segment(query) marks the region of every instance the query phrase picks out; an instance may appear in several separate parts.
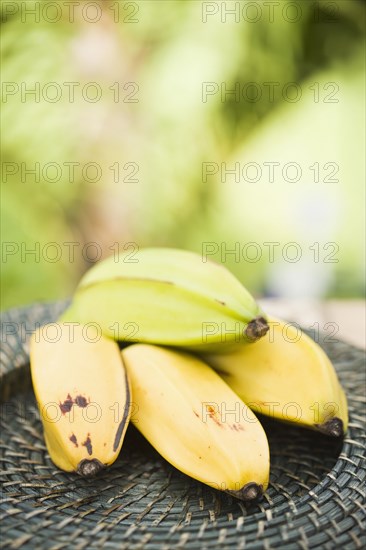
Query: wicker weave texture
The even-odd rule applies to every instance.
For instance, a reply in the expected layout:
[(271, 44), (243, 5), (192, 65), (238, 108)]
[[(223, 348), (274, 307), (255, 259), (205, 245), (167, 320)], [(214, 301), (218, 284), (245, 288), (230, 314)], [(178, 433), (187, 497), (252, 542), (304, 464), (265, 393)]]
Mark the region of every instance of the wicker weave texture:
[(262, 503), (247, 507), (227, 494), (216, 491), (183, 475), (163, 460), (131, 425), (128, 430), (121, 454), (113, 466), (94, 479), (86, 479), (60, 471), (52, 463), (45, 448), (39, 416), (30, 385), (28, 347), (30, 333), (37, 325), (54, 321), (65, 306), (63, 302), (12, 310), (2, 315), (1, 386), (1, 523), (2, 547), (12, 549), (144, 549), (149, 550), (235, 548), (263, 549), (364, 548), (366, 527), (365, 516), (365, 414), (364, 352), (341, 342), (331, 342), (323, 345), (335, 366), (348, 397), (350, 414), (349, 432), (342, 443), (313, 432), (261, 418), (269, 440), (271, 452), (271, 471), (270, 486)]

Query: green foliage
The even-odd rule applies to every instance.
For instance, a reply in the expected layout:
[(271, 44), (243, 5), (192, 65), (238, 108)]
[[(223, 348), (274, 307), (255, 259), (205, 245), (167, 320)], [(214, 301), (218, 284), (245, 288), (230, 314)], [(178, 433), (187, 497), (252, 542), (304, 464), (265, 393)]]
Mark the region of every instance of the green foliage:
[[(363, 148), (364, 91), (362, 51), (365, 33), (362, 2), (355, 0), (332, 2), (298, 2), (303, 16), (294, 24), (277, 14), (273, 23), (265, 9), (256, 24), (230, 17), (223, 24), (219, 15), (202, 22), (202, 2), (161, 1), (136, 1), (138, 23), (113, 22), (115, 2), (99, 2), (103, 16), (97, 24), (86, 21), (80, 4), (72, 24), (64, 14), (58, 23), (21, 18), (21, 1), (18, 12), (9, 17), (2, 2), (2, 81), (19, 87), (19, 92), (2, 98), (2, 162), (18, 167), (16, 174), (2, 177), (2, 234), (3, 246), (2, 307), (67, 296), (95, 256), (80, 253), (89, 242), (96, 242), (105, 257), (119, 244), (160, 245), (188, 248), (200, 252), (208, 241), (220, 245), (212, 258), (223, 260), (255, 293), (278, 293), (287, 291), (275, 282), (282, 277), (296, 279), (303, 271), (315, 284), (301, 287), (306, 295), (358, 296), (362, 294), (363, 264)], [(203, 162), (228, 165), (272, 162), (300, 164), (305, 176), (294, 184), (279, 178), (270, 183), (264, 174), (258, 183), (236, 182), (233, 176), (224, 181), (220, 172), (203, 180)], [(296, 266), (280, 258), (271, 264), (263, 242), (279, 242), (279, 251), (291, 241), (298, 242), (305, 254)], [(221, 242), (230, 247), (255, 242), (262, 246), (262, 255), (256, 262), (233, 256), (221, 257)], [(331, 162), (339, 164), (338, 182), (329, 183), (322, 181), (314, 182), (314, 162), (322, 169)], [(308, 248), (318, 241), (320, 258), (324, 260), (324, 243), (335, 242), (339, 248), (335, 263), (314, 262), (315, 251)], [(89, 82), (97, 82), (103, 93), (99, 102), (86, 101), (81, 92)], [(282, 90), (292, 81), (301, 87), (302, 97), (298, 102), (288, 101)], [(62, 256), (54, 263), (41, 255), (48, 242), (58, 243)], [(256, 100), (256, 87), (246, 87), (246, 97), (220, 93), (251, 82), (260, 86), (262, 97)], [(95, 183), (86, 177), (81, 168), (92, 161), (101, 167), (101, 176)], [(41, 94), (52, 81), (60, 86), (63, 95), (53, 103)], [(62, 168), (59, 178), (51, 182), (54, 172), (42, 173), (42, 167), (53, 162)], [(22, 173), (22, 162), (29, 169), (40, 163), (40, 181)], [(326, 103), (323, 98), (333, 90), (328, 83), (336, 83), (338, 103)], [(219, 91), (203, 100), (203, 83), (213, 83)], [(22, 96), (21, 87), (41, 89), (39, 102), (30, 94)], [(66, 82), (76, 82), (75, 101), (70, 101)], [(64, 163), (79, 162), (73, 179)], [(130, 90), (135, 90), (138, 102), (123, 101)], [(267, 82), (276, 82), (274, 97), (269, 100)], [(40, 258), (21, 252), (39, 246)], [(73, 258), (66, 242), (77, 243)], [(120, 14), (125, 15), (127, 3), (119, 2)], [(119, 163), (119, 181), (112, 167)], [(116, 82), (120, 95), (116, 102)], [(136, 167), (135, 177), (127, 177)]]

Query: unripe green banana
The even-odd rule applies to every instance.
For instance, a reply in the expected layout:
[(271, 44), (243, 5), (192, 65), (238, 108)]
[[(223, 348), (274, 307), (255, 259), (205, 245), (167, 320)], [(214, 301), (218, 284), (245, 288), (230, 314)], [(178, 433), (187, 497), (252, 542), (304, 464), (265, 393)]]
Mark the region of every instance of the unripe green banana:
[(132, 259), (130, 253), (123, 253), (117, 258), (111, 257), (94, 266), (81, 280), (70, 308), (62, 315), (63, 320), (84, 323), (97, 323), (105, 335), (120, 340), (136, 341), (197, 349), (203, 348), (216, 350), (222, 348), (224, 343), (252, 342), (263, 336), (269, 330), (265, 316), (253, 298), (237, 279), (223, 266), (210, 261), (204, 261), (200, 255), (187, 251), (163, 248), (148, 248), (139, 250)]
[(212, 369), (193, 355), (147, 344), (137, 344), (126, 347), (121, 353), (130, 381), (136, 410), (132, 422), (163, 457), (182, 472), (216, 489), (228, 492), (238, 498), (249, 501), (257, 499), (268, 486), (269, 472), (269, 449), (265, 432), (255, 415)]
[(320, 346), (308, 336), (290, 324), (276, 319), (269, 319), (270, 332), (261, 341), (252, 346), (238, 346), (227, 354), (203, 354), (203, 359), (218, 372), (229, 386), (255, 411), (282, 420), (313, 429), (334, 437), (340, 437), (346, 432), (348, 421), (347, 400), (332, 364)]

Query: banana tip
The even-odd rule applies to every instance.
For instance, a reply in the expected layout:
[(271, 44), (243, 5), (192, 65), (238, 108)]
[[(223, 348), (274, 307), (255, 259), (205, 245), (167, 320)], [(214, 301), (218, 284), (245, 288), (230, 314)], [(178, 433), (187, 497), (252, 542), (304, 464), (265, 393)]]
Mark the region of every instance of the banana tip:
[(94, 476), (99, 473), (103, 468), (104, 470), (104, 465), (97, 459), (87, 460), (89, 459), (85, 459), (78, 463), (78, 465), (76, 471), (78, 474), (84, 477), (89, 477)]
[(343, 436), (344, 432), (344, 425), (342, 419), (335, 417), (327, 421), (322, 424), (316, 424), (317, 429), (323, 433), (332, 437), (339, 438)]
[(269, 325), (264, 317), (258, 317), (250, 321), (245, 330), (245, 334), (248, 339), (252, 341), (256, 341), (262, 337), (267, 333), (269, 329)]
[(263, 493), (263, 486), (258, 484), (254, 482), (250, 482), (245, 485), (239, 490), (232, 490), (226, 491), (230, 494), (243, 501), (248, 502), (256, 502), (262, 497)]

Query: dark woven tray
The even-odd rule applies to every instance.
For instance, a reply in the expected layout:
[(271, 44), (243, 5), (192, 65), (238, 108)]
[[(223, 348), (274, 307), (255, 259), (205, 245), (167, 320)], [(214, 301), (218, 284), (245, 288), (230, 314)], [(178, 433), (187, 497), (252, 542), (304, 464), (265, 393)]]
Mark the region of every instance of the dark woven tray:
[(55, 321), (65, 304), (59, 303), (12, 310), (2, 315), (1, 385), (2, 389), (1, 430), (1, 473), (2, 483), (1, 504), (2, 548), (67, 549), (101, 548), (112, 549), (180, 549), (246, 548), (253, 549), (360, 548), (365, 546), (365, 436), (363, 415), (365, 411), (364, 384), (364, 352), (342, 342), (323, 345), (335, 366), (348, 396), (350, 416), (349, 432), (342, 444), (317, 433), (261, 418), (268, 436), (271, 452), (271, 471), (270, 486), (262, 502), (247, 508), (229, 495), (218, 492), (180, 473), (163, 460), (131, 425), (128, 430), (120, 456), (112, 467), (94, 479), (86, 479), (60, 471), (52, 464), (45, 447), (41, 426), (30, 384), (28, 349), (29, 334), (37, 324)]

